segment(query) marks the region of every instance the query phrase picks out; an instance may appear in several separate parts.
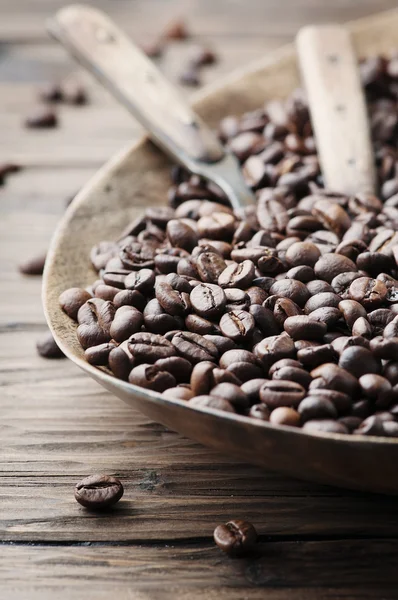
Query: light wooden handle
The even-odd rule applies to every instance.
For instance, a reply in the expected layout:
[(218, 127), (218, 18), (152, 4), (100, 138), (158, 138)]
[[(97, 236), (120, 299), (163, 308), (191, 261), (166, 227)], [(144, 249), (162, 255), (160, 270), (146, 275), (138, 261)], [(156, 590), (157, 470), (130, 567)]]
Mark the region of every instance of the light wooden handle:
[(365, 101), (357, 65), (357, 58), (353, 49), (349, 32), (344, 27), (336, 25), (304, 27), (297, 35), (296, 42), (301, 71), (308, 97), (310, 111), (325, 187), (338, 192), (349, 194), (361, 192), (374, 194), (376, 185), (375, 168)]
[(94, 8), (82, 5), (71, 5), (60, 10), (48, 24), (49, 32), (64, 45), (86, 69), (93, 73), (134, 115), (144, 126), (156, 143), (180, 163), (193, 170), (195, 162), (213, 163), (222, 159), (225, 154), (219, 141), (178, 92), (163, 76), (155, 66), (105, 14)]

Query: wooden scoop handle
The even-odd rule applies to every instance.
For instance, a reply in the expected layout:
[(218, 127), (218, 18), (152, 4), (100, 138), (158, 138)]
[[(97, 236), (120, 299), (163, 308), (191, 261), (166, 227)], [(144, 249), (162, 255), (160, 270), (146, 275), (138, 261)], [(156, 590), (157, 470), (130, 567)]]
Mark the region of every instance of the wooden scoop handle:
[(48, 29), (53, 36), (66, 46), (79, 62), (102, 82), (121, 103), (125, 105), (144, 126), (157, 144), (174, 157), (177, 161), (195, 172), (198, 164), (216, 163), (225, 157), (225, 153), (218, 139), (178, 92), (143, 53), (103, 12), (89, 6), (79, 5), (71, 5), (60, 10), (48, 23)]
[(349, 32), (344, 27), (337, 25), (326, 25), (322, 26), (308, 26), (299, 31), (296, 40), (300, 68), (307, 93), (312, 123), (322, 171), (325, 187), (333, 191), (349, 194), (361, 192), (368, 193), (375, 193), (376, 181), (373, 152), (371, 143), (366, 106), (355, 55)]

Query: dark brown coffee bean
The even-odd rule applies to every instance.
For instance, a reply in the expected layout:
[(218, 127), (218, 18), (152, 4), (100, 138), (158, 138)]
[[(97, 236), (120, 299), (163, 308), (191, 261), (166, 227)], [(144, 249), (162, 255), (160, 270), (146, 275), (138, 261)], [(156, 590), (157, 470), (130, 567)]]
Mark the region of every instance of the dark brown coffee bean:
[(374, 337), (370, 342), (370, 349), (375, 357), (386, 360), (394, 359), (398, 357), (398, 337), (383, 338), (382, 336)]
[(100, 299), (108, 301), (113, 302), (115, 296), (119, 293), (119, 289), (115, 287), (108, 285), (102, 284), (98, 284), (100, 285), (95, 286), (94, 294), (96, 298), (100, 298)]
[(211, 396), (215, 396), (226, 400), (239, 412), (243, 411), (250, 406), (250, 402), (248, 397), (240, 387), (231, 383), (225, 382), (217, 385), (211, 389), (210, 394)]
[(43, 106), (37, 108), (29, 115), (25, 118), (24, 123), (25, 128), (36, 128), (41, 129), (50, 128), (54, 128), (58, 126), (58, 120), (56, 112), (52, 108), (48, 106)]
[(341, 300), (340, 296), (334, 293), (328, 292), (324, 292), (313, 295), (307, 302), (304, 307), (304, 312), (309, 315), (309, 314), (318, 309), (324, 307), (332, 307), (337, 308)]
[(307, 301), (309, 299), (310, 295), (306, 286), (302, 282), (295, 280), (285, 279), (276, 282), (271, 286), (270, 293), (277, 296), (287, 298), (291, 300), (300, 307), (303, 307)]
[(385, 301), (387, 294), (387, 289), (384, 283), (375, 279), (368, 277), (361, 277), (354, 280), (351, 284), (349, 290), (350, 297), (363, 305), (366, 310), (373, 310), (379, 307)]
[(187, 401), (193, 398), (193, 393), (189, 388), (181, 387), (177, 386), (177, 387), (166, 389), (162, 394), (162, 396), (168, 399), (173, 400), (182, 400)]
[(154, 287), (155, 281), (155, 274), (153, 270), (149, 269), (140, 269), (140, 270), (131, 272), (127, 275), (124, 281), (124, 285), (126, 289), (132, 290), (136, 290), (144, 294), (144, 295), (152, 292)]
[(326, 253), (321, 256), (315, 265), (314, 269), (316, 276), (327, 281), (327, 282), (331, 283), (334, 278), (341, 273), (350, 272), (356, 272), (357, 270), (355, 263), (345, 256), (331, 253)]
[(295, 349), (293, 340), (288, 334), (284, 333), (276, 336), (270, 336), (255, 346), (253, 350), (254, 355), (260, 360), (266, 370), (267, 371), (274, 362), (283, 358), (292, 358), (295, 354)]
[(255, 304), (250, 306), (249, 313), (253, 316), (256, 325), (262, 332), (268, 336), (275, 335), (279, 333), (280, 329), (278, 325), (272, 312), (268, 309), (259, 305)]
[(204, 338), (213, 343), (216, 347), (218, 351), (220, 356), (226, 352), (233, 349), (237, 348), (236, 344), (232, 340), (221, 335), (205, 334)]
[(50, 330), (49, 329), (46, 333), (40, 336), (36, 343), (36, 347), (38, 354), (44, 358), (52, 359), (55, 358), (62, 358), (65, 356), (61, 349), (58, 346)]
[(319, 420), (314, 419), (308, 421), (303, 425), (303, 429), (307, 432), (312, 433), (327, 433), (348, 434), (349, 432), (348, 428), (341, 422), (336, 420), (327, 419), (323, 419)]
[(269, 421), (270, 415), (270, 410), (267, 408), (265, 404), (261, 403), (262, 404), (256, 404), (252, 405), (248, 413), (249, 417), (263, 421)]
[(297, 358), (306, 368), (310, 368), (312, 369), (322, 364), (330, 362), (337, 362), (338, 356), (336, 352), (331, 344), (326, 344), (315, 347), (304, 348), (297, 351)]
[(269, 419), (272, 425), (281, 425), (293, 427), (299, 427), (301, 419), (299, 413), (293, 408), (285, 406), (281, 406), (274, 409), (271, 414)]
[(168, 388), (175, 387), (176, 383), (176, 379), (169, 372), (161, 370), (158, 366), (144, 363), (132, 369), (128, 379), (130, 383), (150, 390), (162, 393)]
[(316, 201), (312, 209), (312, 214), (321, 222), (325, 229), (330, 230), (340, 237), (341, 237), (351, 224), (351, 219), (344, 209), (337, 203), (322, 199)]
[(85, 304), (80, 307), (77, 317), (79, 324), (77, 331), (77, 335), (80, 343), (85, 350), (91, 346), (95, 346), (110, 341), (110, 327), (114, 317), (115, 309), (111, 302), (96, 298), (88, 300)]
[(352, 329), (353, 325), (359, 318), (363, 318), (367, 319), (367, 314), (365, 308), (358, 302), (354, 300), (343, 300), (337, 305), (349, 329)]
[(290, 279), (294, 279), (299, 281), (303, 283), (307, 283), (312, 280), (316, 278), (312, 267), (306, 266), (298, 266), (290, 269), (286, 273), (286, 278)]
[(214, 386), (214, 379), (213, 372), (215, 368), (215, 364), (212, 362), (204, 361), (194, 365), (191, 376), (190, 381), (191, 388), (195, 396), (208, 395), (210, 391)]
[(221, 273), (225, 270), (227, 266), (223, 258), (218, 254), (214, 252), (204, 252), (198, 256), (197, 262), (196, 266), (200, 277), (203, 282), (208, 283), (216, 284)]
[(337, 421), (347, 428), (350, 433), (351, 433), (360, 426), (362, 420), (360, 417), (356, 417), (351, 415), (347, 416), (341, 417)]
[(319, 280), (314, 280), (307, 283), (306, 286), (311, 296), (313, 296), (320, 293), (327, 292), (332, 292), (334, 291), (331, 285), (328, 283), (322, 280), (317, 279)]
[(342, 273), (338, 275), (332, 280), (331, 285), (335, 293), (339, 295), (343, 300), (350, 298), (349, 292), (349, 288), (351, 284), (354, 280), (360, 278), (361, 274), (357, 272), (349, 272), (345, 273)]
[(309, 396), (303, 400), (298, 407), (298, 411), (301, 417), (301, 421), (304, 423), (310, 420), (317, 419), (333, 419), (337, 418), (337, 411), (333, 403), (325, 398), (314, 396)]
[(257, 540), (257, 533), (254, 527), (251, 523), (241, 520), (232, 520), (223, 525), (218, 525), (214, 531), (214, 540), (218, 547), (229, 556), (234, 557), (242, 556), (250, 552), (254, 547)]
[(75, 487), (75, 498), (79, 504), (89, 509), (96, 510), (106, 509), (115, 504), (120, 500), (124, 492), (123, 486), (119, 479), (111, 476), (98, 474), (89, 476), (81, 480)]
[(240, 310), (234, 310), (222, 315), (220, 322), (220, 328), (224, 336), (225, 336), (236, 341), (243, 342), (250, 338), (255, 326), (255, 322), (253, 316), (246, 311)]
[(237, 310), (248, 310), (250, 303), (250, 299), (246, 292), (240, 289), (236, 288), (225, 288), (224, 292), (226, 297), (226, 311)]
[(185, 326), (188, 331), (202, 335), (215, 333), (219, 333), (220, 331), (219, 327), (215, 323), (208, 320), (195, 314), (191, 314), (186, 317), (185, 322)]
[(158, 359), (154, 364), (162, 371), (166, 371), (172, 374), (175, 378), (178, 383), (185, 383), (189, 382), (192, 370), (192, 366), (190, 362), (183, 358), (175, 356), (170, 357)]
[(260, 400), (265, 403), (268, 407), (272, 409), (283, 406), (292, 407), (297, 407), (305, 395), (305, 390), (300, 384), (291, 381), (277, 380), (274, 380), (264, 383), (259, 392)]
[(200, 316), (209, 319), (214, 319), (220, 316), (225, 309), (226, 301), (226, 297), (224, 291), (220, 286), (212, 284), (204, 284), (204, 283), (196, 286), (192, 291), (190, 295), (190, 302), (194, 311)]
[(361, 270), (366, 271), (369, 276), (375, 277), (381, 273), (390, 271), (391, 268), (393, 268), (393, 260), (390, 256), (383, 254), (380, 252), (364, 252), (359, 254), (356, 260), (357, 267)]
[(85, 354), (85, 359), (91, 364), (99, 366), (107, 366), (110, 353), (117, 345), (112, 341), (107, 343), (92, 347), (86, 349)]
[(311, 375), (314, 380), (320, 377), (322, 384), (320, 387), (327, 389), (339, 391), (352, 396), (358, 389), (358, 381), (353, 375), (344, 369), (332, 363), (324, 363), (311, 371)]
[(113, 339), (120, 343), (129, 338), (133, 334), (139, 331), (143, 323), (143, 315), (135, 308), (131, 306), (121, 306), (116, 312), (110, 328), (110, 334)]
[(182, 328), (184, 323), (177, 317), (168, 314), (161, 306), (156, 298), (149, 301), (144, 310), (143, 313), (145, 327), (151, 332), (158, 334), (164, 334), (169, 331)]
[(231, 413), (235, 413), (235, 410), (231, 404), (226, 400), (222, 398), (217, 397), (208, 395), (200, 395), (192, 398), (189, 402), (190, 405), (196, 408), (208, 408), (212, 409)]
[(251, 285), (253, 281), (255, 273), (255, 267), (253, 262), (249, 260), (246, 260), (241, 263), (234, 263), (228, 266), (224, 270), (219, 276), (218, 283), (221, 287), (228, 288), (236, 288), (245, 289)]
[(235, 348), (237, 349), (232, 349), (227, 351), (223, 353), (219, 361), (220, 367), (226, 369), (231, 363), (236, 362), (242, 362), (240, 361), (248, 362), (253, 364), (257, 364), (258, 362), (254, 354), (247, 350), (241, 349)]
[(186, 249), (189, 253), (197, 244), (198, 240), (198, 236), (195, 230), (189, 225), (182, 220), (172, 219), (167, 224), (166, 230), (167, 236), (172, 246), (179, 248)]
[(261, 387), (267, 380), (263, 378), (253, 379), (246, 382), (241, 385), (242, 391), (248, 396), (250, 404), (257, 404), (259, 401), (259, 391)]
[(349, 239), (351, 240), (344, 241), (339, 244), (336, 249), (336, 253), (345, 256), (354, 262), (356, 262), (359, 255), (367, 250), (367, 245), (361, 240), (353, 240)]
[(307, 266), (313, 267), (320, 257), (320, 252), (316, 245), (310, 242), (303, 241), (305, 242), (298, 242), (293, 244), (287, 249), (285, 257), (287, 262), (293, 266), (309, 265)]
[(366, 435), (381, 436), (385, 435), (384, 422), (376, 416), (370, 416), (363, 421), (358, 428), (353, 431), (353, 434), (358, 435)]
[(230, 363), (227, 367), (227, 371), (232, 374), (242, 383), (246, 382), (253, 379), (262, 378), (264, 374), (263, 370), (258, 366), (252, 362), (240, 361)]
[(367, 317), (372, 327), (374, 335), (382, 335), (386, 327), (389, 323), (393, 321), (395, 314), (391, 310), (387, 309), (380, 308), (373, 311), (369, 312)]
[(238, 135), (233, 137), (233, 139), (229, 141), (228, 146), (229, 150), (234, 153), (240, 162), (244, 162), (252, 154), (257, 154), (263, 150), (266, 144), (263, 136), (255, 132), (243, 132)]
[(181, 331), (173, 336), (171, 343), (176, 348), (177, 352), (193, 364), (203, 361), (214, 361), (218, 359), (219, 354), (215, 345), (211, 342), (207, 340), (202, 336), (194, 333)]
[(381, 371), (381, 361), (376, 358), (375, 357), (370, 350), (359, 346), (354, 346), (345, 349), (340, 356), (339, 362), (339, 366), (358, 378), (367, 373), (374, 373), (379, 374)]
[(339, 415), (346, 414), (350, 412), (353, 404), (352, 400), (350, 396), (344, 393), (334, 390), (318, 388), (319, 389), (308, 390), (308, 397), (315, 397), (319, 399), (325, 399), (332, 403), (336, 409)]
[(398, 423), (397, 423), (393, 421), (386, 421), (384, 422), (383, 423), (383, 429), (384, 431), (382, 435), (385, 435), (389, 437), (398, 437)]
[[(283, 297), (276, 300), (273, 310), (273, 315), (278, 327), (282, 329), (287, 318), (303, 314), (302, 311), (298, 305), (294, 302), (288, 298), (283, 298)], [(271, 331), (264, 330), (269, 335), (271, 335)]]
[(46, 253), (42, 254), (32, 257), (19, 264), (19, 270), (21, 274), (28, 275), (42, 275), (44, 269), (46, 258)]
[(163, 309), (169, 314), (181, 317), (185, 316), (191, 308), (190, 296), (185, 292), (181, 292), (174, 290), (170, 284), (166, 282), (161, 282), (156, 285), (155, 290), (156, 298)]
[(134, 334), (129, 338), (127, 346), (132, 355), (137, 362), (153, 363), (162, 358), (168, 358), (176, 355), (175, 347), (166, 339), (163, 336), (147, 332), (139, 332)]
[(383, 374), (383, 376), (390, 382), (392, 386), (395, 386), (398, 382), (398, 361), (391, 361), (384, 365)]
[(145, 297), (139, 292), (135, 290), (121, 290), (115, 295), (113, 299), (113, 303), (116, 309), (120, 308), (122, 306), (132, 306), (136, 308), (140, 311), (143, 311), (146, 304)]
[(108, 363), (109, 367), (114, 375), (119, 378), (123, 380), (127, 380), (130, 372), (135, 363), (134, 358), (131, 353), (128, 349), (127, 342), (123, 342), (121, 345), (111, 350), (111, 351), (108, 357)]
[(199, 220), (197, 224), (199, 236), (207, 238), (211, 240), (222, 240), (229, 241), (231, 240), (235, 230), (236, 222), (235, 217), (231, 214), (223, 212), (213, 212), (211, 215), (202, 217)]
[(59, 297), (59, 302), (62, 309), (71, 319), (77, 320), (77, 315), (78, 311), (83, 304), (91, 297), (89, 293), (85, 290), (81, 288), (69, 288), (62, 293)]
[(289, 317), (284, 321), (284, 329), (294, 340), (303, 339), (310, 339), (321, 340), (326, 332), (327, 328), (326, 324), (312, 319), (311, 316), (303, 315), (299, 315), (295, 316)]

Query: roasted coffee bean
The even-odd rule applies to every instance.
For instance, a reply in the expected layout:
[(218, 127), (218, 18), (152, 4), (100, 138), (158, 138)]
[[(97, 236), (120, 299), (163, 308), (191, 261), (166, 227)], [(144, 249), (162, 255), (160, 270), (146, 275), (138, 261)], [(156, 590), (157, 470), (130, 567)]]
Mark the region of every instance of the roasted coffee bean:
[(155, 365), (162, 371), (166, 371), (172, 374), (175, 378), (178, 383), (185, 383), (189, 382), (192, 370), (192, 366), (190, 362), (183, 358), (175, 356), (169, 357), (156, 360)]
[(46, 258), (46, 252), (29, 258), (23, 262), (19, 264), (19, 270), (21, 274), (28, 275), (41, 275), (43, 274)]
[(356, 260), (357, 268), (367, 272), (369, 276), (374, 277), (378, 275), (383, 272), (387, 272), (393, 268), (393, 260), (390, 256), (383, 254), (380, 252), (364, 252), (359, 254)]
[(241, 520), (231, 520), (225, 524), (217, 526), (213, 534), (215, 542), (220, 549), (228, 555), (232, 557), (237, 557), (242, 556), (250, 552), (254, 547), (257, 540), (257, 533), (254, 527), (251, 523)]
[(211, 396), (215, 396), (226, 400), (239, 412), (241, 412), (250, 406), (250, 402), (248, 397), (240, 387), (231, 383), (225, 382), (217, 385), (211, 389), (210, 394)]
[(162, 282), (156, 284), (155, 290), (156, 298), (163, 309), (169, 314), (181, 317), (185, 316), (189, 311), (191, 307), (190, 296), (185, 292), (179, 292), (178, 290), (174, 290), (170, 284), (166, 282)]
[(253, 379), (246, 382), (241, 385), (242, 391), (248, 396), (250, 404), (257, 404), (259, 401), (259, 391), (262, 386), (267, 380), (263, 378), (259, 378), (257, 379)]
[(141, 312), (144, 310), (146, 303), (145, 297), (139, 292), (135, 290), (121, 290), (115, 295), (113, 299), (113, 303), (116, 309), (120, 308), (122, 306), (132, 306), (136, 308)]
[(302, 282), (295, 280), (285, 279), (277, 281), (271, 286), (270, 293), (277, 296), (287, 298), (291, 300), (296, 303), (299, 307), (303, 307), (307, 301), (309, 299), (310, 295), (306, 286)]
[(44, 358), (52, 359), (55, 358), (62, 358), (65, 356), (61, 349), (58, 346), (51, 332), (49, 329), (46, 333), (40, 336), (36, 343), (36, 347), (38, 354)]
[(311, 371), (311, 375), (314, 380), (320, 378), (322, 383), (321, 388), (339, 391), (346, 394), (351, 395), (355, 394), (358, 388), (358, 383), (356, 378), (350, 373), (344, 369), (332, 363), (324, 363)]
[(293, 244), (287, 249), (285, 257), (287, 262), (293, 266), (309, 265), (307, 266), (313, 267), (320, 257), (320, 252), (316, 245), (310, 242), (303, 241), (305, 242), (297, 242)]
[(394, 359), (398, 357), (398, 337), (385, 338), (380, 336), (373, 338), (370, 342), (370, 349), (375, 357), (386, 360)]
[(297, 351), (297, 358), (306, 368), (310, 368), (312, 369), (322, 364), (330, 362), (337, 362), (338, 355), (331, 344), (326, 344), (314, 347), (303, 348)]
[(213, 343), (216, 347), (218, 351), (220, 356), (226, 352), (233, 349), (237, 348), (236, 344), (232, 340), (221, 335), (205, 334), (204, 338)]
[(237, 288), (225, 288), (226, 303), (226, 311), (237, 310), (248, 310), (250, 305), (250, 299), (248, 295), (244, 291)]
[(208, 395), (200, 395), (192, 398), (188, 403), (196, 408), (208, 408), (226, 412), (235, 413), (235, 410), (231, 404), (226, 400), (222, 398), (214, 396)]
[(187, 359), (187, 360), (193, 364), (203, 361), (213, 361), (217, 360), (219, 353), (215, 345), (211, 342), (207, 340), (202, 336), (194, 333), (181, 331), (173, 336), (171, 343), (180, 355)]
[(79, 504), (89, 509), (96, 510), (106, 509), (115, 504), (120, 500), (124, 492), (123, 486), (119, 479), (112, 476), (99, 474), (88, 476), (75, 485), (75, 498)]
[(318, 309), (324, 307), (332, 307), (337, 308), (341, 300), (340, 296), (334, 293), (328, 292), (324, 292), (313, 295), (307, 302), (304, 307), (304, 311), (307, 315)]
[(111, 302), (96, 298), (88, 300), (85, 304), (80, 307), (77, 317), (79, 324), (77, 331), (77, 335), (80, 343), (85, 350), (91, 346), (95, 346), (110, 341), (110, 327), (114, 317), (115, 309)]
[(198, 235), (194, 229), (189, 225), (182, 220), (172, 219), (167, 224), (166, 231), (168, 239), (173, 246), (187, 250), (189, 252), (197, 245), (198, 239)]
[(344, 393), (334, 390), (318, 388), (316, 389), (309, 389), (308, 393), (308, 397), (315, 397), (319, 399), (325, 399), (332, 403), (336, 409), (339, 414), (346, 414), (350, 412), (353, 404), (352, 400), (350, 396)]
[(264, 402), (268, 407), (272, 409), (283, 406), (296, 408), (305, 396), (305, 389), (300, 384), (291, 381), (277, 380), (272, 380), (263, 384), (260, 390), (259, 394), (261, 402)]
[(215, 333), (219, 333), (220, 331), (219, 327), (213, 322), (206, 319), (195, 314), (191, 314), (186, 317), (185, 322), (185, 326), (188, 331), (202, 335)]
[(337, 421), (347, 428), (350, 433), (351, 433), (359, 427), (362, 421), (361, 417), (357, 417), (351, 415), (347, 416), (341, 417)]
[(153, 363), (162, 358), (168, 358), (176, 355), (175, 349), (171, 342), (166, 339), (162, 336), (157, 334), (146, 332), (138, 332), (131, 335), (128, 341), (127, 346), (132, 355), (137, 362)]
[(106, 343), (91, 347), (86, 349), (85, 354), (85, 359), (91, 364), (99, 366), (107, 366), (110, 353), (116, 346), (116, 345), (113, 341)]
[(59, 297), (59, 302), (62, 309), (68, 316), (74, 320), (77, 320), (77, 314), (80, 308), (86, 301), (90, 299), (90, 294), (85, 290), (81, 288), (69, 288), (62, 293)]
[(310, 384), (312, 379), (309, 373), (302, 368), (287, 366), (279, 369), (274, 372), (272, 376), (273, 381), (279, 379), (292, 381), (300, 384), (306, 389)]
[(213, 284), (204, 283), (196, 286), (192, 291), (190, 295), (190, 302), (194, 311), (200, 316), (209, 319), (215, 319), (223, 313), (227, 301), (225, 293), (221, 287)]
[(341, 273), (350, 272), (356, 272), (357, 270), (355, 263), (348, 258), (342, 255), (330, 253), (327, 253), (322, 255), (314, 265), (314, 270), (317, 277), (324, 279), (328, 282), (331, 283), (334, 278)]
[(270, 411), (266, 406), (266, 405), (262, 403), (260, 404), (255, 404), (251, 406), (249, 412), (248, 411), (248, 416), (255, 419), (263, 421), (269, 421), (270, 417)]
[(158, 366), (144, 363), (132, 369), (128, 379), (130, 383), (150, 390), (162, 393), (169, 388), (175, 387), (176, 383), (176, 380), (173, 375), (166, 371), (162, 371)]
[(395, 316), (391, 310), (387, 309), (380, 308), (373, 311), (369, 312), (367, 317), (372, 327), (374, 336), (375, 335), (383, 334), (386, 326), (391, 322), (392, 322)]
[(260, 360), (266, 370), (268, 371), (271, 365), (278, 360), (285, 358), (292, 358), (295, 354), (295, 349), (293, 340), (286, 332), (279, 335), (267, 337), (253, 348), (254, 355)]
[(143, 312), (144, 323), (146, 328), (151, 332), (158, 334), (164, 334), (169, 331), (176, 329), (178, 329), (183, 326), (183, 321), (179, 320), (180, 318), (168, 314), (161, 306), (157, 299), (155, 298), (148, 302)]
[(303, 315), (298, 315), (296, 316), (288, 317), (284, 323), (284, 329), (294, 340), (303, 339), (310, 339), (321, 340), (326, 332), (327, 328), (326, 324), (322, 322), (313, 320), (311, 316)]
[(370, 416), (363, 421), (358, 428), (352, 432), (356, 435), (373, 435), (378, 436), (385, 435), (385, 432), (383, 420), (375, 416)]
[(54, 128), (58, 126), (58, 118), (56, 113), (52, 107), (48, 106), (42, 106), (37, 108), (33, 111), (26, 117), (24, 121), (24, 127), (29, 128), (43, 129)]
[(206, 283), (210, 283), (214, 284), (218, 282), (218, 279), (221, 274), (226, 268), (227, 266), (223, 258), (218, 254), (214, 252), (204, 252), (198, 256), (196, 265), (200, 277), (202, 281)]
[(306, 284), (306, 286), (311, 296), (325, 292), (332, 292), (334, 291), (331, 285), (323, 280), (315, 279)]
[(121, 306), (116, 312), (110, 328), (110, 336), (119, 343), (129, 338), (133, 334), (139, 331), (143, 323), (143, 315), (135, 308), (131, 306)]
[(383, 374), (383, 376), (390, 382), (392, 386), (395, 386), (398, 382), (398, 361), (391, 361), (384, 365)]
[(371, 351), (365, 348), (358, 346), (354, 346), (345, 349), (340, 356), (338, 365), (349, 372), (353, 375), (358, 378), (367, 373), (374, 373), (378, 374), (381, 373), (381, 361), (377, 359)]
[(361, 274), (357, 272), (344, 272), (334, 277), (331, 283), (332, 290), (342, 298), (342, 300), (349, 299), (350, 297), (349, 292), (349, 288), (351, 284), (354, 280), (360, 278)]
[(349, 293), (351, 298), (362, 304), (367, 311), (376, 309), (379, 308), (386, 298), (387, 294), (387, 289), (384, 283), (375, 279), (368, 277), (360, 277), (352, 282), (349, 289)]
[(108, 285), (102, 284), (100, 284), (95, 287), (94, 294), (96, 298), (100, 298), (100, 299), (112, 302), (117, 294), (119, 293), (119, 289), (115, 287)]
[(360, 336), (340, 336), (331, 341), (331, 344), (336, 352), (340, 355), (344, 352), (345, 349), (354, 346), (360, 346), (364, 348), (369, 348), (369, 340)]
[(123, 380), (127, 380), (130, 372), (135, 363), (135, 360), (128, 348), (127, 342), (123, 342), (119, 347), (113, 348), (109, 354), (108, 359), (108, 365), (114, 375), (119, 378)]
[(311, 213), (321, 222), (325, 229), (330, 230), (340, 237), (341, 237), (351, 224), (351, 219), (345, 210), (338, 204), (325, 199), (320, 199), (315, 202)]
[(271, 414), (269, 420), (274, 425), (281, 425), (293, 427), (299, 427), (301, 421), (300, 414), (293, 408), (285, 406), (281, 406), (274, 409)]
[(178, 400), (182, 400), (187, 401), (194, 397), (192, 390), (184, 387), (176, 387), (167, 389), (162, 394), (162, 396), (168, 399), (173, 400), (177, 399)]
[(365, 308), (358, 302), (354, 300), (343, 300), (337, 305), (349, 329), (352, 329), (353, 325), (359, 318), (363, 318), (367, 319), (367, 314)]
[(294, 279), (302, 282), (303, 283), (307, 283), (315, 278), (314, 272), (312, 268), (308, 266), (299, 266), (289, 269), (286, 274), (286, 278), (290, 279)]
[(262, 332), (268, 336), (276, 335), (279, 333), (280, 329), (272, 312), (272, 311), (260, 305), (255, 304), (250, 306), (249, 312), (253, 316), (256, 325)]
[(252, 284), (255, 274), (255, 264), (250, 260), (245, 260), (241, 263), (234, 263), (227, 266), (218, 278), (218, 285), (224, 288), (236, 288), (245, 289)]
[[(274, 319), (278, 326), (278, 327), (282, 329), (287, 318), (303, 314), (302, 311), (298, 305), (294, 302), (288, 298), (280, 298), (275, 301), (273, 311)], [(268, 335), (272, 334), (265, 331)]]
[(138, 291), (144, 295), (152, 292), (154, 287), (155, 281), (155, 274), (153, 270), (149, 269), (140, 269), (140, 270), (131, 272), (127, 275), (124, 281), (124, 287), (129, 290), (134, 290)]
[(234, 310), (222, 315), (220, 322), (220, 328), (223, 335), (237, 342), (243, 342), (249, 339), (254, 330), (255, 324), (253, 316), (245, 310)]
[(252, 362), (240, 361), (230, 363), (227, 367), (227, 371), (234, 375), (242, 384), (248, 381), (253, 379), (262, 378), (264, 374), (263, 370), (258, 366)]
[(218, 239), (227, 241), (231, 240), (235, 230), (236, 222), (235, 217), (231, 214), (223, 212), (214, 212), (210, 215), (201, 217), (197, 223), (198, 232), (201, 237), (218, 240)]
[[(263, 289), (258, 286), (252, 286), (245, 290), (246, 295), (248, 296), (249, 300), (248, 308), (252, 305), (260, 305), (264, 302), (268, 295), (267, 294)], [(228, 290), (228, 288), (225, 289)]]
[(314, 396), (309, 396), (301, 401), (297, 409), (301, 417), (301, 421), (304, 423), (310, 420), (317, 419), (333, 419), (337, 418), (337, 411), (333, 403), (329, 400), (325, 398)]

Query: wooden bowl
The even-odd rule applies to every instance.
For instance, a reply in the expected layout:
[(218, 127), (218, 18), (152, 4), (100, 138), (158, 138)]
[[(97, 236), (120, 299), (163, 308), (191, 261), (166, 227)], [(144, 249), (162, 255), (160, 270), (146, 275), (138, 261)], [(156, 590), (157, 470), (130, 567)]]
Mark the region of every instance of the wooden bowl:
[[(148, 205), (166, 204), (166, 194), (170, 181), (170, 161), (145, 138), (144, 138), (120, 153), (101, 169), (78, 195), (66, 212), (53, 238), (45, 269), (43, 294), (46, 317), (57, 342), (68, 357), (108, 390), (152, 419), (204, 444), (248, 462), (300, 478), (351, 488), (388, 493), (398, 493), (398, 439), (326, 434), (308, 434), (299, 429), (272, 426), (268, 423), (207, 409), (196, 409), (181, 401), (171, 401), (115, 378), (87, 363), (76, 337), (76, 325), (59, 309), (58, 298), (62, 291), (73, 286), (85, 287), (97, 279), (88, 257), (91, 247), (101, 240), (116, 238), (128, 223)], [(225, 79), (221, 84), (208, 88), (196, 98), (195, 109), (213, 127), (225, 115), (256, 109), (269, 99), (286, 97), (299, 83), (294, 46), (289, 45)], [(391, 52), (397, 43), (398, 11), (390, 11), (349, 24), (359, 56)]]

